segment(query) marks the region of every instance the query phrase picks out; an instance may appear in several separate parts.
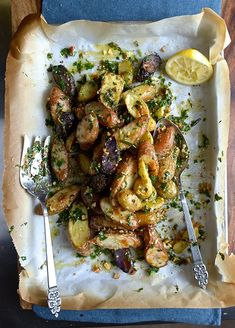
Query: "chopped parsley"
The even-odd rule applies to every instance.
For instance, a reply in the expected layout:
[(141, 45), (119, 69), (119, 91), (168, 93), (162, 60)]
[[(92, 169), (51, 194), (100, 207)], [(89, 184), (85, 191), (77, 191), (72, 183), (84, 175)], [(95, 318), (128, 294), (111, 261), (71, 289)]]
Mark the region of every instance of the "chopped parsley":
[(214, 196), (214, 200), (217, 201), (224, 199), (220, 196), (219, 195), (217, 192)]
[(10, 234), (14, 229), (14, 225), (13, 225), (11, 226), (10, 226), (8, 231), (9, 231)]
[(198, 147), (201, 148), (207, 148), (209, 145), (210, 144), (209, 141), (208, 137), (204, 134), (202, 134), (201, 142)]
[(107, 238), (104, 232), (102, 231), (101, 230), (98, 234), (100, 240), (102, 241), (106, 239), (107, 239)]
[(138, 292), (144, 291), (143, 290), (144, 288), (140, 288), (136, 290), (133, 291)]
[(50, 60), (53, 58), (53, 54), (51, 53), (47, 53), (47, 59)]
[(76, 52), (75, 53), (75, 48), (72, 46), (68, 48), (63, 48), (60, 52), (61, 56), (66, 57), (64, 58), (68, 58), (70, 56), (75, 56)]
[(219, 254), (222, 260), (224, 261), (225, 257), (225, 255), (223, 253), (219, 252)]
[(159, 268), (151, 267), (147, 269), (147, 272), (149, 276), (153, 275), (159, 271)]
[(26, 256), (22, 256), (20, 257), (22, 261), (25, 261), (27, 259)]

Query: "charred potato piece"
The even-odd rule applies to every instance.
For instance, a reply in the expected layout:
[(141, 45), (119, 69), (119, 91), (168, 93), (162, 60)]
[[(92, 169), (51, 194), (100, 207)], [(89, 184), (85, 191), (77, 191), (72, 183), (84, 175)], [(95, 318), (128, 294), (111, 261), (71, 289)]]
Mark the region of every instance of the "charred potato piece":
[(176, 168), (177, 158), (179, 154), (180, 151), (178, 147), (174, 147), (174, 148), (168, 156), (163, 158), (159, 159), (159, 166), (158, 181), (161, 183), (166, 183), (170, 181), (174, 176)]
[(174, 145), (175, 135), (175, 128), (172, 126), (168, 126), (170, 127), (166, 127), (163, 129), (158, 131), (157, 137), (155, 139), (154, 144), (155, 150), (157, 154), (159, 157), (163, 157), (169, 154), (171, 151)]
[(57, 137), (54, 137), (52, 142), (51, 151), (51, 165), (52, 169), (56, 176), (59, 181), (64, 181), (67, 179), (68, 175), (69, 166), (68, 159), (68, 154), (64, 143), (62, 139)]
[(82, 204), (80, 203), (74, 203), (71, 208), (69, 212), (69, 219), (68, 228), (69, 238), (73, 246), (78, 249), (84, 247), (88, 241), (90, 237), (90, 232), (88, 220), (88, 215), (86, 207)]
[(130, 123), (121, 128), (114, 133), (114, 136), (117, 142), (117, 144), (120, 150), (124, 150), (137, 145), (146, 131), (148, 126), (149, 118), (148, 116), (143, 116), (141, 117), (136, 119)]
[(85, 106), (85, 112), (86, 114), (90, 114), (95, 113), (93, 114), (97, 115), (99, 121), (102, 125), (107, 127), (112, 128), (116, 127), (120, 122), (120, 121), (116, 112), (113, 110), (104, 106), (103, 104), (99, 102), (94, 101), (89, 103)]
[(133, 274), (135, 272), (134, 265), (133, 257), (129, 248), (121, 248), (123, 249), (118, 249), (114, 251), (114, 259), (117, 266), (124, 272), (129, 274)]
[(137, 76), (137, 80), (142, 82), (152, 76), (157, 70), (160, 66), (161, 62), (161, 60), (160, 56), (156, 53), (155, 52), (151, 54), (144, 57), (141, 63), (139, 71)]
[(100, 100), (102, 104), (106, 107), (111, 109), (117, 107), (124, 87), (124, 81), (121, 76), (117, 75), (113, 73), (106, 73), (103, 78), (101, 87), (100, 92)]
[(51, 214), (52, 215), (60, 213), (71, 205), (77, 196), (80, 190), (79, 186), (75, 185), (73, 185), (65, 188), (64, 188), (53, 195), (52, 197), (48, 198), (46, 203), (48, 209)]
[(141, 201), (138, 197), (133, 191), (129, 189), (126, 189), (121, 191), (117, 194), (117, 198), (120, 205), (125, 209), (129, 211), (134, 212), (138, 211), (143, 208), (143, 205)]
[(50, 110), (51, 116), (55, 124), (56, 125), (60, 124), (59, 120), (58, 119), (60, 115), (64, 112), (71, 112), (70, 101), (69, 99), (61, 89), (55, 86), (51, 90), (49, 98), (49, 102), (48, 102)]
[(101, 231), (98, 235), (91, 240), (92, 243), (104, 248), (115, 250), (125, 248), (134, 247), (132, 248), (137, 248), (141, 246), (141, 240), (138, 236), (138, 235), (133, 232), (125, 232), (107, 231)]
[(138, 221), (134, 213), (131, 212), (127, 210), (123, 210), (123, 208), (119, 206), (112, 206), (112, 205), (109, 198), (107, 197), (103, 197), (100, 202), (100, 206), (104, 214), (110, 219), (116, 222), (121, 225), (125, 228), (134, 230), (138, 228)]
[(81, 87), (78, 94), (78, 101), (81, 102), (87, 102), (91, 100), (96, 96), (97, 96), (98, 88), (99, 90), (98, 84), (94, 81), (86, 81)]
[(62, 65), (57, 65), (59, 66), (53, 66), (52, 69), (52, 74), (55, 82), (58, 86), (64, 93), (66, 95), (70, 97), (73, 97), (76, 93), (76, 86), (75, 81), (72, 74)]
[(88, 114), (80, 121), (77, 127), (76, 134), (77, 139), (81, 149), (86, 150), (94, 143), (98, 136), (99, 130), (99, 125), (97, 117), (95, 114)]
[(111, 198), (115, 198), (118, 192), (125, 189), (131, 189), (133, 185), (137, 172), (137, 165), (135, 157), (130, 155), (124, 155), (123, 159), (119, 162), (116, 173), (111, 186)]
[(155, 229), (155, 225), (149, 225), (144, 228), (144, 241), (146, 246), (145, 247), (145, 258), (147, 263), (153, 267), (159, 268), (165, 266), (169, 260), (167, 251), (165, 249), (163, 243)]
[(133, 70), (133, 66), (130, 60), (125, 60), (118, 63), (118, 75), (120, 75), (123, 79), (125, 81), (125, 85), (127, 86), (131, 84), (133, 80), (133, 74), (134, 74)]

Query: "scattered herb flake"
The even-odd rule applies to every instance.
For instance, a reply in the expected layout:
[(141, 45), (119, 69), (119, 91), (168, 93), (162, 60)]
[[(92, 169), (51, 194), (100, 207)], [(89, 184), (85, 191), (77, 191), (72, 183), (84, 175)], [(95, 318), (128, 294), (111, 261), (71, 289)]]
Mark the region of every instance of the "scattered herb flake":
[(222, 197), (218, 195), (220, 194), (216, 193), (214, 196), (214, 200), (217, 201), (222, 200)]

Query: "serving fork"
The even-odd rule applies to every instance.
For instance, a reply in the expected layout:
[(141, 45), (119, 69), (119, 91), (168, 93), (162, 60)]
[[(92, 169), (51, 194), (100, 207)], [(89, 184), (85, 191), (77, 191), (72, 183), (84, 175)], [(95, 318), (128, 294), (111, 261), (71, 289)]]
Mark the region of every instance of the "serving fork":
[(48, 213), (46, 205), (46, 201), (51, 183), (51, 176), (48, 161), (48, 155), (50, 143), (50, 137), (48, 136), (42, 144), (40, 136), (36, 136), (31, 147), (29, 139), (25, 134), (21, 158), (20, 171), (20, 182), (22, 187), (31, 195), (35, 197), (40, 201), (43, 213), (44, 219), (45, 246), (46, 250), (47, 276), (48, 288), (47, 301), (49, 309), (53, 315), (57, 318), (60, 311), (61, 300), (57, 285), (52, 245)]
[(195, 233), (186, 198), (184, 194), (181, 178), (181, 175), (188, 165), (189, 155), (188, 157), (189, 151), (188, 146), (184, 137), (181, 131), (178, 126), (168, 119), (163, 118), (158, 120), (157, 126), (173, 126), (175, 130), (176, 135), (180, 141), (181, 145), (181, 153), (183, 149), (185, 156), (181, 157), (182, 162), (180, 167), (176, 170), (176, 177), (179, 190), (179, 196), (181, 201), (184, 217), (189, 239), (191, 252), (192, 256), (193, 266), (193, 271), (194, 277), (198, 283), (200, 288), (205, 289), (208, 283), (208, 272), (206, 267), (203, 261), (200, 250)]

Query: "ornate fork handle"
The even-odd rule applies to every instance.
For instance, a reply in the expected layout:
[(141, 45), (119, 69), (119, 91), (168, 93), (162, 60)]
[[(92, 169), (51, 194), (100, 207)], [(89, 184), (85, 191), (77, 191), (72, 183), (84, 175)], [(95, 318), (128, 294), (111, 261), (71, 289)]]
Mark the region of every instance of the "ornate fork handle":
[(179, 192), (182, 205), (186, 225), (188, 233), (191, 250), (193, 262), (193, 270), (194, 276), (197, 281), (199, 286), (203, 289), (206, 289), (206, 287), (208, 283), (208, 273), (205, 265), (202, 260), (201, 253), (198, 245), (193, 226), (187, 203), (182, 187), (180, 177), (179, 178)]
[(57, 286), (55, 269), (53, 255), (52, 244), (50, 230), (48, 215), (48, 212), (44, 201), (41, 200), (41, 204), (43, 211), (44, 221), (45, 237), (47, 266), (48, 288), (48, 306), (51, 313), (56, 316), (57, 318), (60, 311), (61, 300), (59, 292)]

